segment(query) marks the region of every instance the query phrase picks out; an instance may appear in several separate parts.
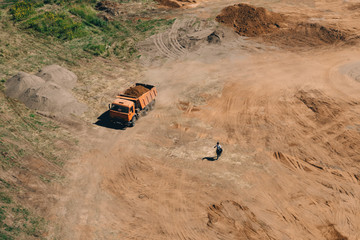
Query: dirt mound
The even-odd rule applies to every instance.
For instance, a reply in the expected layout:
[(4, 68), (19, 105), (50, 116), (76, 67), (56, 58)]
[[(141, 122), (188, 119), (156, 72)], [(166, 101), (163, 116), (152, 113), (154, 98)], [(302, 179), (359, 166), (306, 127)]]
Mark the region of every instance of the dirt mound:
[(307, 37), (318, 39), (320, 41), (325, 43), (332, 44), (338, 41), (346, 41), (346, 34), (337, 29), (332, 28), (328, 28), (324, 26), (318, 24), (304, 23), (299, 23), (297, 27), (296, 32), (306, 38)]
[(116, 2), (110, 1), (101, 1), (97, 3), (95, 7), (97, 10), (102, 11), (113, 16), (118, 16), (120, 13), (120, 6), (121, 4)]
[[(85, 105), (78, 102), (68, 89), (72, 88), (76, 82), (77, 76), (68, 70), (56, 65), (52, 65), (43, 68), (37, 75), (38, 76), (22, 72), (20, 72), (11, 78), (6, 82), (6, 88), (5, 92), (7, 96), (18, 99), (28, 107), (32, 109), (61, 115), (74, 114), (78, 115), (83, 113), (86, 109)], [(62, 85), (58, 84), (59, 81)]]
[(347, 34), (344, 32), (334, 28), (322, 26), (322, 25), (314, 23), (297, 23), (295, 26), (288, 29), (281, 30), (273, 34), (263, 37), (263, 39), (271, 42), (275, 42), (280, 45), (293, 46), (314, 46), (334, 44), (340, 42), (346, 42), (348, 38)]
[(194, 4), (197, 2), (194, 0), (155, 0), (158, 2), (162, 5), (165, 6), (173, 8), (180, 8), (186, 6), (190, 4)]
[(36, 75), (36, 76), (40, 77), (46, 81), (54, 82), (55, 83), (61, 86), (66, 88), (71, 89), (76, 85), (77, 80), (77, 76), (72, 72), (58, 65), (48, 65), (50, 66), (46, 66), (39, 71)]
[(19, 98), (25, 91), (31, 87), (38, 87), (45, 83), (44, 79), (41, 78), (37, 76), (23, 72), (19, 72), (18, 74), (7, 80), (5, 85), (6, 87), (5, 94), (10, 97), (13, 98)]
[(282, 14), (271, 12), (261, 7), (256, 7), (245, 4), (237, 4), (237, 5), (226, 7), (222, 11), (216, 18), (217, 21), (235, 29), (235, 32), (242, 36), (255, 37), (261, 37), (266, 42), (270, 42), (282, 46), (296, 47), (329, 45), (341, 42), (350, 42), (350, 36), (347, 32), (331, 27), (324, 26), (316, 23), (298, 22), (298, 20), (286, 16)]
[(135, 97), (139, 97), (148, 91), (148, 89), (140, 85), (138, 85), (134, 87), (130, 87), (130, 88), (126, 90), (124, 94), (127, 95)]
[(247, 4), (236, 4), (238, 5), (231, 6), (224, 8), (220, 14), (216, 17), (216, 21), (217, 21), (226, 25), (233, 27), (238, 34), (246, 36), (258, 36), (267, 33), (272, 32), (280, 28), (280, 24), (284, 21), (284, 17), (280, 14), (268, 11), (264, 8), (260, 7), (254, 7)]
[(64, 88), (54, 83), (50, 82), (46, 82), (46, 83), (40, 86), (31, 87), (27, 89), (24, 93), (20, 95), (18, 99), (24, 103), (28, 107), (32, 109), (53, 113), (72, 114), (78, 115), (83, 113), (86, 109), (85, 105), (78, 102), (71, 93)]

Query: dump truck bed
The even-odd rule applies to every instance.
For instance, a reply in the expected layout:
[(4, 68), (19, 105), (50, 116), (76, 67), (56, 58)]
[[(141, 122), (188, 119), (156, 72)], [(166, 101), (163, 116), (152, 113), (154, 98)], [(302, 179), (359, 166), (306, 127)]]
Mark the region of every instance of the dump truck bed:
[[(136, 83), (135, 86), (130, 88), (125, 91), (125, 93), (123, 94), (120, 94), (116, 97), (123, 99), (132, 101), (135, 103), (135, 107), (140, 109), (140, 110), (144, 109), (147, 105), (153, 101), (157, 95), (157, 92), (155, 86), (149, 85), (148, 84)], [(147, 89), (147, 91), (145, 90), (137, 91), (137, 86), (140, 90), (140, 86), (143, 89)]]

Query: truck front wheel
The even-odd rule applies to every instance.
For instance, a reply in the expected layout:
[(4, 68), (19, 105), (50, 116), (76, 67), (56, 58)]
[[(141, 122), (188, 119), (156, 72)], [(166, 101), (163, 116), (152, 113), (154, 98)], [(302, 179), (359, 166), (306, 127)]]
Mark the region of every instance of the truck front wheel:
[(133, 127), (134, 126), (137, 119), (136, 115), (135, 117), (134, 115), (132, 119), (129, 123), (129, 127)]

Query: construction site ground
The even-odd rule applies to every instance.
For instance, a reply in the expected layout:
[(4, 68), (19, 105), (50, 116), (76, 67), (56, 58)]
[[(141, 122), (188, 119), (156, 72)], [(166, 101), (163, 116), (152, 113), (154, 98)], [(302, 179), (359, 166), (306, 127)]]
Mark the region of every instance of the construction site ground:
[[(360, 239), (360, 216), (360, 176), (360, 83), (348, 73), (360, 66), (358, 44), (336, 44), (316, 46), (303, 44), (301, 49), (277, 45), (275, 41), (269, 42), (240, 36), (220, 25), (215, 26), (226, 33), (220, 44), (209, 44), (203, 40), (194, 51), (165, 42), (173, 36), (176, 43), (178, 31), (197, 25), (195, 18), (205, 21), (219, 13), (222, 8), (231, 5), (232, 1), (206, 1), (195, 8), (176, 10), (177, 19), (171, 32), (154, 36), (154, 48), (160, 55), (157, 59), (140, 63), (143, 73), (141, 80), (157, 86), (159, 94), (155, 110), (139, 121), (135, 127), (124, 131), (100, 127), (83, 128), (82, 133), (82, 155), (67, 165), (69, 175), (68, 184), (58, 190), (57, 200), (50, 216), (60, 224), (52, 232), (66, 239)], [(360, 34), (358, 20), (359, 14), (342, 1), (251, 1), (251, 3), (305, 21), (336, 26)], [(225, 151), (219, 160), (214, 161), (214, 145), (219, 140)]]
[[(48, 195), (53, 200), (47, 203), (46, 219), (51, 221), (46, 238), (75, 239), (247, 239), (360, 239), (360, 54), (358, 38), (360, 34), (360, 8), (356, 2), (338, 0), (274, 1), (250, 0), (249, 4), (282, 14), (286, 17), (277, 30), (248, 37), (214, 20), (223, 8), (240, 3), (236, 1), (207, 0), (198, 2), (192, 7), (164, 10), (167, 17), (176, 19), (171, 29), (153, 36), (139, 44), (141, 58), (135, 63), (126, 63), (132, 69), (128, 71), (119, 64), (107, 63), (113, 70), (108, 77), (123, 76), (102, 86), (100, 81), (90, 89), (115, 94), (138, 81), (156, 86), (158, 93), (155, 108), (146, 116), (139, 119), (133, 128), (106, 127), (94, 124), (97, 116), (106, 111), (107, 105), (93, 109), (91, 113), (66, 125), (79, 138), (78, 153), (65, 164), (66, 178), (58, 183), (52, 183)], [(222, 156), (217, 161), (214, 146), (218, 140), (224, 149)], [(213, 42), (207, 37), (215, 32), (217, 41)]]

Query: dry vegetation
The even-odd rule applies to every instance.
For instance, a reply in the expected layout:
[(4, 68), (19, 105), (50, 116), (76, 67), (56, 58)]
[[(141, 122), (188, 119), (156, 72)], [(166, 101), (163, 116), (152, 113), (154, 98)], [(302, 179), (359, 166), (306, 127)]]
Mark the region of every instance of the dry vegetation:
[[(40, 203), (46, 202), (48, 197), (46, 193), (49, 187), (47, 184), (56, 181), (61, 181), (64, 175), (63, 166), (66, 160), (72, 156), (71, 152), (75, 149), (76, 142), (75, 138), (71, 136), (69, 132), (61, 128), (51, 121), (26, 108), (23, 104), (4, 96), (3, 91), (0, 95), (0, 110), (1, 114), (0, 123), (0, 163), (1, 167), (0, 178), (1, 184), (0, 191), (2, 206), (1, 210), (0, 233), (1, 239), (34, 239), (39, 237), (45, 232), (46, 226), (46, 220), (42, 218), (47, 206)], [(38, 208), (33, 208), (38, 204)]]

